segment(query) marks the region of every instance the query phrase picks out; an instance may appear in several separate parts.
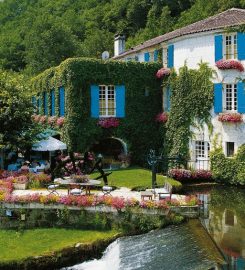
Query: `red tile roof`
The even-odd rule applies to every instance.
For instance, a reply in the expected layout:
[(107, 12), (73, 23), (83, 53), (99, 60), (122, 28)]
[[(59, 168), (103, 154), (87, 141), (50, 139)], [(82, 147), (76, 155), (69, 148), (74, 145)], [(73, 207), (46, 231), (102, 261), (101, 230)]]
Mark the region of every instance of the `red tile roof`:
[(190, 34), (215, 30), (221, 29), (234, 26), (238, 26), (244, 24), (245, 24), (245, 9), (232, 8), (228, 10), (208, 18), (189, 25), (187, 26), (173, 31), (157, 37), (146, 41), (117, 56), (114, 56), (113, 59), (119, 59), (124, 57), (132, 53), (135, 53), (139, 51), (147, 48), (175, 38)]

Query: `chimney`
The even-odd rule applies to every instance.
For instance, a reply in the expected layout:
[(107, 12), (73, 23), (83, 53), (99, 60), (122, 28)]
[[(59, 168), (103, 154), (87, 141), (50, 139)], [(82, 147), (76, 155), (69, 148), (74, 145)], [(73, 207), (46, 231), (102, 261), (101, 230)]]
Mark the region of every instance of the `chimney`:
[(117, 56), (121, 54), (125, 51), (125, 36), (120, 34), (116, 34), (118, 35), (115, 35), (114, 40), (114, 56)]

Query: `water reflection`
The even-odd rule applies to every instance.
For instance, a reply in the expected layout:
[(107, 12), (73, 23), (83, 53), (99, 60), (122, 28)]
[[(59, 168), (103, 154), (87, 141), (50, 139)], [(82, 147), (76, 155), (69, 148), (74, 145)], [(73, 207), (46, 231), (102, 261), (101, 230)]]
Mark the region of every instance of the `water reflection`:
[(202, 220), (213, 239), (221, 250), (225, 257), (228, 265), (222, 268), (228, 270), (245, 270), (245, 191), (234, 188), (223, 188), (216, 188), (209, 194), (199, 194), (199, 198), (203, 201), (203, 218)]

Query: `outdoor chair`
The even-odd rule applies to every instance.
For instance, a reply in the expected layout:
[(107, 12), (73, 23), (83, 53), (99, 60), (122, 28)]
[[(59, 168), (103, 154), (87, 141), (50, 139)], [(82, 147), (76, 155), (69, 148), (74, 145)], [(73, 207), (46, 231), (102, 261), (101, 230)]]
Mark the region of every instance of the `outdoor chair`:
[(69, 193), (69, 194), (74, 196), (78, 196), (82, 195), (82, 188), (74, 188), (70, 190)]
[(112, 193), (113, 188), (110, 186), (106, 185), (102, 187), (102, 191), (104, 195), (108, 195), (112, 196), (111, 191)]
[(54, 182), (55, 183), (50, 183), (52, 184), (47, 185), (47, 189), (49, 193), (48, 195), (55, 194), (59, 195), (57, 191), (57, 188), (60, 186)]
[(172, 193), (172, 185), (166, 181), (163, 188), (155, 188), (154, 190), (155, 198), (158, 194), (159, 197), (159, 200), (163, 200), (169, 198), (171, 201)]

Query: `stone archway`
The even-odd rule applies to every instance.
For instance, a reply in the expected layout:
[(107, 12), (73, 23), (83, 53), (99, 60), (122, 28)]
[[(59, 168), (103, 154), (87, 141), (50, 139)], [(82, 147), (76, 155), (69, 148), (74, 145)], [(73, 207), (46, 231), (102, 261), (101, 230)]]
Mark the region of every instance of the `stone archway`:
[(114, 137), (107, 137), (109, 138), (104, 138), (99, 141), (98, 141), (91, 146), (89, 151), (91, 151), (96, 155), (94, 156), (98, 156), (99, 154), (103, 156), (103, 160), (105, 167), (106, 168), (110, 168), (110, 169), (114, 168), (118, 168), (122, 167), (122, 163), (123, 163), (120, 157), (123, 155), (126, 156), (128, 153), (127, 145), (122, 139)]

